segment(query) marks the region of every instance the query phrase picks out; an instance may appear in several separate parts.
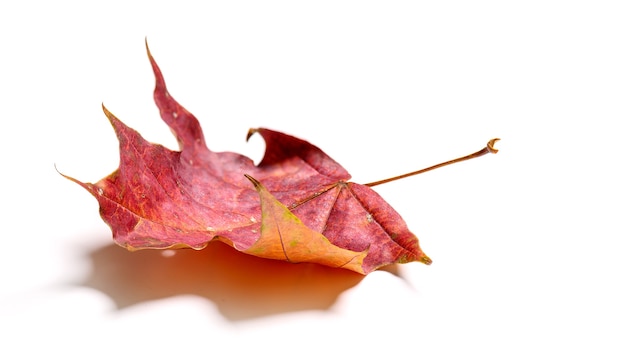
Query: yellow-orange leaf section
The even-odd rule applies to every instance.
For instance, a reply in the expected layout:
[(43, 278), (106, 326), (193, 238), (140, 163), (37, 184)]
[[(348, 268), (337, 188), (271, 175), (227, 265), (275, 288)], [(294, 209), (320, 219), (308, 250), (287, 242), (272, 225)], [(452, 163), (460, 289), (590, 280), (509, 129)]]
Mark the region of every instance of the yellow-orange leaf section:
[(281, 203), (259, 182), (250, 176), (244, 175), (251, 181), (258, 192), (260, 197), (262, 219), (261, 224), (261, 234), (258, 240), (249, 248), (243, 251), (249, 254), (261, 257), (286, 261), (295, 263), (306, 262), (312, 262), (334, 267), (342, 267), (364, 274), (362, 263), (368, 252), (356, 252), (335, 246), (323, 235), (305, 226), (286, 206)]

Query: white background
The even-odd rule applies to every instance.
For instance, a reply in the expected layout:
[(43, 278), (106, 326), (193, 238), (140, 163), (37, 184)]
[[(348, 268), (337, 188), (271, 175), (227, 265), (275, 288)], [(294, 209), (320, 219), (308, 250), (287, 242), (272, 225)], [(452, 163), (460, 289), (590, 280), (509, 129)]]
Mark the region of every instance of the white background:
[[(27, 1), (0, 4), (0, 95), (2, 123), (2, 256), (0, 264), (0, 360), (124, 361), (269, 360), (562, 361), (566, 360), (625, 361), (626, 349), (624, 135), (626, 116), (626, 11), (621, 1), (314, 1), (135, 2), (111, 2)], [(101, 110), (101, 103), (150, 141), (177, 148), (152, 101), (153, 78), (143, 45), (146, 36), (173, 96), (201, 120), (210, 149), (240, 152), (258, 161), (264, 150), (260, 136), (244, 142), (249, 127), (267, 127), (303, 138), (322, 148), (352, 173), (354, 182), (364, 183), (406, 172), (481, 149), (489, 138), (500, 137), (500, 153), (375, 188), (403, 216), (434, 263), (430, 266), (414, 263), (360, 277), (348, 272), (304, 265), (290, 265), (244, 256), (218, 244), (203, 252), (181, 252), (170, 258), (158, 252), (130, 253), (114, 245), (108, 228), (99, 217), (97, 202), (82, 188), (61, 177), (54, 169), (92, 183), (115, 170), (118, 160), (116, 137)]]

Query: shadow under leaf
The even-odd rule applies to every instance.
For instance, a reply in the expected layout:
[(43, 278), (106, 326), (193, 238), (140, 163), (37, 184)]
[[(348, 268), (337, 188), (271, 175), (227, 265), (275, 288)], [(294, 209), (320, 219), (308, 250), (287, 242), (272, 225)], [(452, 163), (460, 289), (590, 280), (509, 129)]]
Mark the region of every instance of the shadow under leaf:
[(82, 285), (96, 289), (108, 295), (120, 309), (142, 302), (186, 294), (197, 295), (211, 300), (226, 318), (233, 321), (302, 310), (326, 310), (334, 304), (340, 294), (358, 284), (365, 276), (347, 270), (327, 267), (310, 263), (294, 264), (246, 255), (220, 242), (213, 242), (201, 251), (183, 249), (174, 251), (146, 250), (130, 252), (114, 244), (94, 251), (89, 255), (93, 265), (92, 273)]

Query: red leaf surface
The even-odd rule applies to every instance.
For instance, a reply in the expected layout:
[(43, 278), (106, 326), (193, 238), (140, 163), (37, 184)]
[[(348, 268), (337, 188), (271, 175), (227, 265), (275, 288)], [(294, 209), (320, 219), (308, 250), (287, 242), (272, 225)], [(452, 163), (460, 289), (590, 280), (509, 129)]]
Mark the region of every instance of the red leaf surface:
[(229, 152), (212, 152), (207, 146), (198, 120), (172, 97), (167, 90), (161, 71), (148, 50), (148, 56), (156, 78), (154, 98), (161, 115), (177, 139), (181, 151), (174, 151), (147, 141), (136, 131), (128, 127), (105, 108), (103, 108), (119, 139), (120, 163), (116, 171), (96, 183), (87, 183), (68, 177), (85, 188), (99, 201), (101, 218), (110, 226), (115, 242), (130, 250), (153, 248), (204, 248), (209, 242), (219, 240), (243, 252), (261, 257), (297, 262), (312, 262), (349, 269), (364, 274), (388, 264), (418, 261), (429, 265), (431, 261), (421, 250), (416, 236), (409, 231), (401, 216), (370, 187), (350, 182), (350, 174), (340, 165), (318, 148), (306, 141), (275, 131), (262, 128), (249, 130), (248, 137), (256, 132), (264, 138), (266, 145), (265, 155), (258, 166), (245, 156)]

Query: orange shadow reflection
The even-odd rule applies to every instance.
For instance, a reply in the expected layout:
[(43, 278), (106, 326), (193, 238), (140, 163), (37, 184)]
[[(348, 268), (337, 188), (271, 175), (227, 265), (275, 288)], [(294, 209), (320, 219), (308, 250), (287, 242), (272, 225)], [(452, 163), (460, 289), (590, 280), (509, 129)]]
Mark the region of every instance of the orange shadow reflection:
[(116, 245), (112, 245), (93, 251), (90, 255), (93, 266), (92, 273), (82, 285), (99, 290), (111, 297), (119, 309), (146, 301), (188, 294), (199, 295), (212, 301), (226, 318), (233, 321), (274, 314), (305, 310), (326, 310), (334, 304), (341, 293), (358, 284), (365, 276), (346, 270), (305, 263), (296, 264), (264, 259), (243, 254), (220, 242), (212, 242), (202, 251), (184, 249), (175, 251), (146, 250), (130, 252)]

